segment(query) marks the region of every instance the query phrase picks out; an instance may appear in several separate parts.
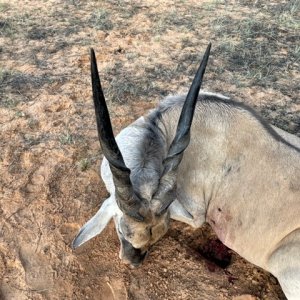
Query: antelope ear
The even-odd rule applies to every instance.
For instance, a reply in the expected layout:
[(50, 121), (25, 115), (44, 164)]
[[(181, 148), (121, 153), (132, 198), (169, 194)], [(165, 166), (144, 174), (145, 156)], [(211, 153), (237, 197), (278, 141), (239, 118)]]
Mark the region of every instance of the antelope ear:
[(114, 197), (108, 197), (110, 198), (106, 199), (96, 214), (84, 225), (82, 227), (72, 243), (72, 248), (75, 249), (92, 238), (101, 233), (111, 219), (117, 212), (118, 208), (115, 200)]
[(176, 198), (169, 207), (170, 217), (171, 219), (175, 220), (189, 224), (194, 221), (193, 217), (184, 207)]

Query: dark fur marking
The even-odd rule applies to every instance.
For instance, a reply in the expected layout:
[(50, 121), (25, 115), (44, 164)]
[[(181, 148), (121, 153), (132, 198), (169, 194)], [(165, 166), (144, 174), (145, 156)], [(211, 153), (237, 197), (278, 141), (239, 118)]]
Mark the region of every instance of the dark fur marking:
[[(254, 109), (243, 103), (233, 100), (228, 100), (224, 99), (214, 96), (206, 95), (205, 99), (203, 100), (206, 100), (214, 102), (221, 102), (230, 106), (236, 107), (249, 112), (252, 116), (256, 118), (264, 128), (275, 140), (284, 144), (292, 148), (298, 152), (300, 152), (299, 148), (291, 144), (278, 134), (270, 125), (270, 124), (265, 121)], [(198, 101), (200, 100), (199, 98)]]
[[(148, 187), (152, 186), (153, 192), (154, 193), (157, 187), (159, 182), (158, 180), (161, 175), (162, 171), (162, 162), (164, 157), (167, 150), (165, 146), (166, 144), (166, 139), (165, 134), (158, 125), (158, 123), (161, 119), (161, 112), (158, 110), (154, 110), (149, 115), (145, 117), (145, 124), (142, 125), (143, 130), (145, 130), (145, 133), (143, 137), (139, 142), (138, 149), (139, 149), (138, 164), (134, 169), (131, 169), (131, 176), (133, 187), (136, 193), (142, 198), (143, 191), (140, 189), (146, 182)], [(152, 180), (157, 177), (157, 182)], [(152, 175), (157, 174), (156, 177)]]
[[(230, 99), (226, 99), (219, 97), (216, 95), (199, 94), (198, 101), (205, 101), (210, 102), (221, 103), (226, 105), (230, 107), (235, 107), (239, 109), (244, 110), (250, 113), (263, 127), (276, 141), (280, 142), (297, 151), (298, 152), (300, 152), (299, 148), (291, 144), (278, 134), (254, 109), (243, 103)], [(180, 105), (182, 105), (185, 99), (184, 97), (180, 98), (176, 98), (176, 101), (172, 102), (171, 105), (167, 105), (162, 102), (160, 106), (156, 109), (160, 111), (162, 115), (164, 113), (175, 106)]]
[(121, 240), (123, 251), (124, 258), (128, 260), (133, 266), (137, 266), (141, 264), (145, 258), (147, 253), (148, 252), (141, 253), (143, 252), (139, 249), (134, 248), (128, 241), (123, 238), (121, 238)]

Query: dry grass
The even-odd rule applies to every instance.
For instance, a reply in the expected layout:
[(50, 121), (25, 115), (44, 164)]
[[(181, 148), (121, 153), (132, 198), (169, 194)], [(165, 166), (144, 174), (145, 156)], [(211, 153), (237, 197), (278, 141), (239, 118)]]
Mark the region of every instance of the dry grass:
[(260, 18), (255, 18), (252, 14), (243, 19), (235, 20), (230, 17), (223, 17), (215, 19), (213, 23), (213, 28), (217, 37), (221, 37), (221, 41), (216, 50), (217, 53), (225, 59), (226, 69), (232, 73), (236, 74), (236, 78), (246, 86), (260, 85), (266, 87), (276, 86), (279, 80), (289, 77), (289, 72), (296, 69), (300, 60), (298, 45), (295, 45), (292, 34), (286, 36), (286, 30), (282, 29), (279, 25), (270, 21), (264, 17)]
[(108, 11), (104, 9), (100, 9), (100, 10), (95, 11), (92, 15), (89, 21), (90, 25), (95, 28), (101, 30), (108, 31), (113, 29), (114, 27), (112, 20), (112, 16)]

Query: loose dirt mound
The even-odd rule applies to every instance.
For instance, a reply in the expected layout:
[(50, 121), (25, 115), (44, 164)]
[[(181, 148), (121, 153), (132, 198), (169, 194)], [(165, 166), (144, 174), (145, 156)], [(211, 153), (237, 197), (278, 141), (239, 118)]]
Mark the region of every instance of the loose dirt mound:
[(0, 53), (1, 57), (0, 80), (0, 111), (1, 119), (0, 146), (0, 299), (120, 299), (285, 299), (275, 278), (248, 263), (233, 253), (230, 265), (224, 269), (203, 257), (217, 241), (207, 225), (197, 231), (175, 221), (166, 236), (154, 246), (143, 266), (132, 270), (118, 260), (119, 243), (112, 222), (101, 235), (74, 252), (70, 249), (70, 243), (82, 224), (95, 213), (107, 194), (98, 174), (98, 168), (101, 158), (94, 119), (89, 78), (88, 50), (92, 45), (96, 50), (113, 123), (116, 132), (152, 107), (166, 94), (186, 91), (200, 56), (209, 41), (213, 42), (213, 50), (205, 84), (205, 88), (231, 95), (255, 106), (273, 123), (298, 135), (300, 126), (297, 87), (299, 83), (299, 48), (295, 47), (298, 1), (282, 1), (278, 4), (261, 1), (254, 6), (250, 0), (232, 4), (228, 1), (78, 1), (74, 0), (20, 1), (0, 2)]

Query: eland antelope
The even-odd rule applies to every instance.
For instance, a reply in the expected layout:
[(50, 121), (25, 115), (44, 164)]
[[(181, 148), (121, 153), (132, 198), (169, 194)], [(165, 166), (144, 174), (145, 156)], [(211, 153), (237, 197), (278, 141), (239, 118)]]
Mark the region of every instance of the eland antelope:
[(111, 196), (103, 202), (99, 210), (80, 230), (73, 242), (73, 248), (76, 248), (102, 232), (109, 221), (113, 218), (118, 236), (121, 244), (120, 257), (124, 262), (137, 266), (143, 261), (150, 247), (166, 233), (171, 219), (177, 220), (198, 228), (205, 222), (209, 223), (223, 243), (254, 264), (267, 270), (277, 277), (288, 299), (300, 299), (300, 138), (268, 124), (259, 117), (250, 107), (221, 95), (203, 92), (199, 93), (210, 50), (209, 44), (191, 86), (187, 96), (170, 96), (146, 116), (141, 117), (120, 132), (115, 140), (98, 73), (95, 53), (91, 49), (91, 66), (93, 95), (99, 139), (105, 157), (101, 166), (101, 176)]

